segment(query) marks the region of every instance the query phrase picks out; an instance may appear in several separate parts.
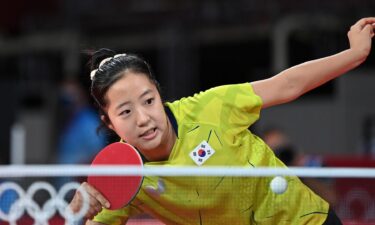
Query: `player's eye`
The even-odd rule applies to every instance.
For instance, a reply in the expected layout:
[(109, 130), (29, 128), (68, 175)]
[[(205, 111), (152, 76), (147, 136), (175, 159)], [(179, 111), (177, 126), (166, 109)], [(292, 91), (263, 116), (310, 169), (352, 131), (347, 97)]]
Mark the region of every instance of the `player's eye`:
[(122, 111), (121, 111), (119, 115), (121, 116), (125, 116), (130, 114), (131, 112), (131, 110), (127, 109)]
[(150, 98), (146, 100), (146, 104), (149, 105), (150, 105), (154, 102), (154, 98)]

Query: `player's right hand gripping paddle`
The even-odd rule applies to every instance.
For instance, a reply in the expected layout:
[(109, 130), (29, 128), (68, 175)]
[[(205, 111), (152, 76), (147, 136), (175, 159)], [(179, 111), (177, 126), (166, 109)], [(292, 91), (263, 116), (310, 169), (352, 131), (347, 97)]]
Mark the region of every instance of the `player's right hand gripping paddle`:
[[(102, 176), (92, 175), (88, 177), (88, 183), (97, 189), (110, 203), (110, 209), (119, 209), (129, 204), (133, 199), (138, 192), (141, 186), (143, 180), (143, 176), (130, 176), (126, 175), (122, 176)], [(94, 159), (91, 165), (93, 166), (98, 165), (120, 165), (139, 166), (141, 170), (143, 164), (141, 157), (135, 148), (130, 145), (125, 143), (117, 142), (118, 143), (113, 143), (107, 146), (98, 153)]]

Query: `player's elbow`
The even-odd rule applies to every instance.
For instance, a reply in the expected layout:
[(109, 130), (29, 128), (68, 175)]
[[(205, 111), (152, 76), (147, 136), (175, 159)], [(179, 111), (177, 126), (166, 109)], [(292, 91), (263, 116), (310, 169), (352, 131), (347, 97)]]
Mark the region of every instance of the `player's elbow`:
[(290, 102), (296, 99), (301, 96), (304, 92), (303, 91), (304, 89), (299, 85), (297, 80), (286, 77), (285, 77), (282, 82), (279, 83), (278, 92), (277, 97), (278, 95), (278, 102), (281, 103), (285, 103)]
[(294, 86), (290, 86), (285, 90), (283, 95), (281, 97), (283, 102), (285, 103), (293, 101), (300, 97), (303, 93), (304, 93), (302, 89), (299, 88)]

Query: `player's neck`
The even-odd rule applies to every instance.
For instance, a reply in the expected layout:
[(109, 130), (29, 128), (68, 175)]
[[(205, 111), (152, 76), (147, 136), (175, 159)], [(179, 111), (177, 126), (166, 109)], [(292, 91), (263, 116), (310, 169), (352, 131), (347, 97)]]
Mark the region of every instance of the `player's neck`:
[(170, 118), (167, 118), (167, 122), (166, 137), (161, 139), (163, 139), (163, 140), (159, 147), (153, 151), (152, 150), (153, 155), (144, 156), (146, 157), (148, 161), (163, 161), (168, 160), (169, 157), (175, 144), (177, 136), (175, 132), (169, 119)]
[(176, 141), (176, 134), (174, 130), (168, 117), (167, 118), (167, 135), (166, 142), (162, 145), (163, 151), (163, 156), (164, 156), (162, 160), (166, 160), (169, 158), (170, 154), (171, 153)]

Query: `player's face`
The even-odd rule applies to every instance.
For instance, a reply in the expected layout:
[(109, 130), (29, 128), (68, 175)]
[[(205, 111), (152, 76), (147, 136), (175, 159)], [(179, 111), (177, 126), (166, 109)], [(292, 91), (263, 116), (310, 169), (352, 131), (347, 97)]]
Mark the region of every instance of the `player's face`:
[(107, 111), (110, 122), (109, 127), (117, 133), (123, 140), (139, 149), (144, 156), (149, 160), (162, 160), (167, 159), (175, 141), (175, 135), (170, 125), (169, 120), (164, 110), (164, 107), (159, 92), (153, 83), (143, 74), (137, 74), (130, 72), (126, 72), (126, 74), (109, 88), (106, 94), (107, 102)]

